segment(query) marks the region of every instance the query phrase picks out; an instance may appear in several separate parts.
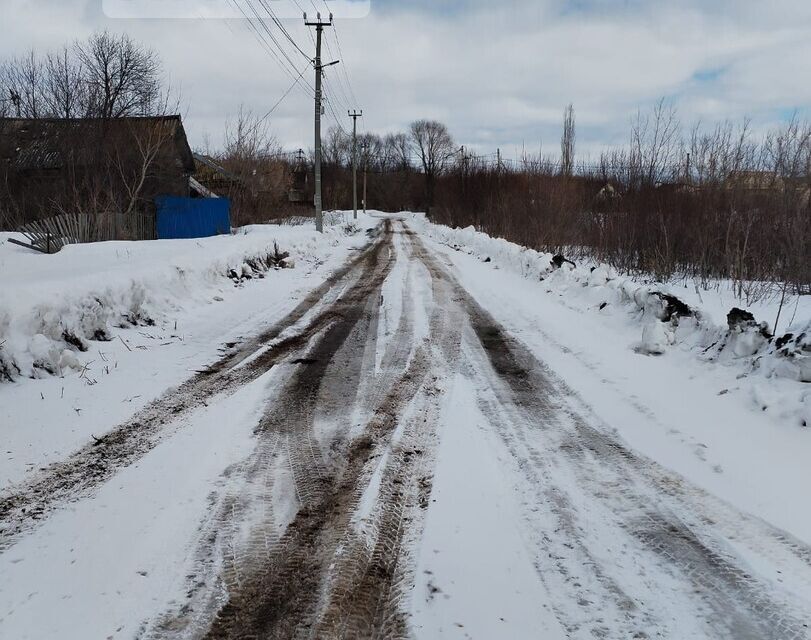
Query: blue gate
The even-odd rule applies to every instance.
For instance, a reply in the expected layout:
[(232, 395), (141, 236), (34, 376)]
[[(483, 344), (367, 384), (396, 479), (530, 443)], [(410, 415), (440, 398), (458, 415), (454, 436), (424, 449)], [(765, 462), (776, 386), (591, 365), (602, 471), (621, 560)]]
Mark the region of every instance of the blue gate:
[(192, 198), (172, 196), (159, 196), (154, 199), (157, 208), (156, 227), (158, 239), (181, 239), (198, 238), (230, 233), (230, 200), (226, 198)]

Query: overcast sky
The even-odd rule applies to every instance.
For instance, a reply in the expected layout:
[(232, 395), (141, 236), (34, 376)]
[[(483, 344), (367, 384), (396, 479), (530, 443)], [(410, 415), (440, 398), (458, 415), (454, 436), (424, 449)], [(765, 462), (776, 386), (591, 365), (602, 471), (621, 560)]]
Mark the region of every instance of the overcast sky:
[[(364, 109), (364, 129), (383, 133), (400, 129), (416, 118), (434, 118), (445, 122), (458, 142), (488, 153), (500, 147), (507, 158), (517, 156), (523, 146), (557, 153), (564, 107), (575, 104), (580, 155), (627, 142), (630, 118), (640, 109), (646, 110), (661, 96), (673, 101), (684, 123), (750, 119), (759, 131), (785, 121), (795, 110), (805, 117), (811, 114), (811, 2), (807, 0), (423, 0), (372, 0), (368, 16), (351, 18), (338, 15), (336, 29), (356, 106), (342, 74), (335, 66), (327, 71), (333, 109), (349, 129), (346, 107)], [(124, 32), (158, 50), (172, 84), (181, 89), (187, 130), (193, 146), (201, 146), (207, 135), (215, 147), (220, 145), (224, 121), (243, 104), (263, 115), (293, 83), (280, 64), (263, 50), (244, 20), (204, 19), (111, 19), (121, 1), (149, 12), (148, 0), (0, 0), (0, 56), (19, 55), (32, 47), (43, 51), (103, 29)], [(271, 129), (287, 149), (312, 145), (312, 101), (301, 88), (295, 88), (271, 116)], [(282, 22), (306, 53), (314, 48), (300, 18)], [(265, 0), (282, 12), (300, 12), (284, 2), (324, 8), (324, 0)], [(327, 28), (324, 58), (338, 57), (335, 35)], [(182, 0), (199, 4), (198, 16), (222, 0)], [(304, 57), (288, 45), (289, 56), (300, 69), (306, 64)], [(312, 84), (312, 70), (303, 76)]]

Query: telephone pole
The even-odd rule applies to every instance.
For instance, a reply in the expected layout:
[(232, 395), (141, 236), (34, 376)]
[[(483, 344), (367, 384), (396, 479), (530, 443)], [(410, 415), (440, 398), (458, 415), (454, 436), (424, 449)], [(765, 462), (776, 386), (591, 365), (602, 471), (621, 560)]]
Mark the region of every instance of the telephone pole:
[(353, 197), (354, 219), (357, 219), (357, 212), (358, 208), (357, 197), (358, 193), (357, 184), (357, 119), (362, 116), (362, 109), (359, 113), (356, 109), (354, 112), (348, 112), (349, 117), (353, 118), (353, 138), (352, 157), (353, 179)]
[(322, 95), (322, 74), (324, 68), (339, 63), (336, 61), (324, 65), (321, 64), (321, 54), (322, 32), (324, 27), (332, 26), (333, 17), (330, 13), (329, 22), (322, 22), (320, 13), (317, 13), (317, 21), (308, 23), (306, 12), (304, 16), (305, 26), (316, 27), (316, 56), (314, 61), (315, 75), (315, 192), (314, 200), (316, 228), (317, 232), (323, 232), (322, 185), (321, 170), (321, 160), (322, 156), (321, 137)]
[(366, 142), (363, 147), (364, 155), (364, 161), (363, 184), (363, 209), (365, 215), (367, 212), (367, 181), (368, 159), (368, 150), (369, 146)]

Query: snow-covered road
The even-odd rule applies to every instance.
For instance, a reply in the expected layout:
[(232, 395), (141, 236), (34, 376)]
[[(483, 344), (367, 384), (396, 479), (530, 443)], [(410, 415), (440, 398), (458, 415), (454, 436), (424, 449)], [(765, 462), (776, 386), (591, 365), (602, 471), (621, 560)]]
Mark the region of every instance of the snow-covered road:
[[(811, 638), (811, 528), (802, 489), (780, 485), (803, 477), (792, 457), (808, 456), (807, 433), (799, 433), (782, 469), (748, 469), (773, 424), (711, 390), (695, 389), (693, 406), (667, 389), (689, 390), (694, 381), (671, 385), (679, 363), (606, 347), (604, 360), (581, 354), (590, 341), (610, 339), (560, 302), (538, 303), (533, 284), (420, 235), (408, 219), (384, 218), (370, 244), (320, 284), (303, 291), (281, 318), (246, 320), (246, 307), (257, 313), (256, 301), (230, 309), (241, 335), (220, 359), (115, 424), (97, 423), (86, 446), (12, 482), (0, 494), (0, 638), (518, 638), (683, 638), (776, 639)], [(725, 418), (755, 441), (735, 449)], [(139, 395), (140, 378), (134, 377), (130, 395)]]

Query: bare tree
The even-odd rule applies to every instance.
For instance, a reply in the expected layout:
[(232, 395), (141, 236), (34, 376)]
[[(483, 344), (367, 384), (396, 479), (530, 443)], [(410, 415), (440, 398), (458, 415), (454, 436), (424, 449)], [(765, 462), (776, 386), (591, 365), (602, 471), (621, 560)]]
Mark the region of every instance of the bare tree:
[(29, 118), (37, 118), (43, 116), (43, 88), (44, 72), (42, 62), (31, 49), (23, 58), (14, 58), (6, 62), (0, 69), (0, 75), (7, 94), (4, 96), (11, 104), (10, 112), (18, 117)]
[(387, 168), (403, 171), (411, 168), (410, 153), (410, 147), (408, 135), (404, 133), (396, 133), (392, 134), (388, 134), (383, 141), (384, 153), (386, 160)]
[(277, 140), (271, 135), (268, 122), (254, 115), (252, 111), (241, 105), (235, 118), (227, 120), (225, 130), (225, 148), (223, 158), (236, 168), (237, 164), (254, 164), (261, 158), (277, 154), (280, 149)]
[(128, 116), (160, 115), (170, 92), (162, 90), (161, 65), (155, 52), (135, 42), (125, 35), (118, 36), (103, 32), (91, 36), (87, 42), (75, 44), (40, 57), (33, 50), (21, 58), (13, 58), (0, 64), (0, 114), (29, 118), (66, 118), (89, 117), (112, 118)]
[(574, 169), (575, 147), (576, 134), (575, 129), (575, 117), (573, 104), (569, 104), (564, 113), (564, 121), (563, 132), (561, 140), (561, 174), (565, 176), (572, 176)]
[(284, 164), (280, 158), (281, 149), (277, 140), (272, 134), (267, 120), (257, 116), (241, 105), (237, 115), (227, 121), (225, 129), (225, 150), (219, 157), (220, 164), (235, 178), (239, 186), (229, 194), (233, 203), (234, 218), (238, 224), (266, 221), (272, 209), (277, 207), (282, 196), (287, 197), (288, 183), (288, 173)]
[(117, 36), (106, 31), (91, 36), (88, 42), (75, 44), (76, 54), (83, 68), (83, 73), (89, 92), (90, 115), (107, 118), (152, 114), (161, 100), (161, 65), (157, 54), (152, 50), (137, 43), (124, 34)]
[(329, 166), (343, 166), (351, 163), (351, 138), (341, 129), (337, 127), (330, 127), (326, 134), (326, 138), (322, 142), (322, 156), (323, 164)]
[(421, 164), (425, 179), (426, 210), (428, 214), (433, 203), (437, 176), (442, 172), (455, 152), (454, 142), (446, 126), (438, 121), (420, 120), (412, 123), (410, 130), (412, 146), (418, 157)]
[(655, 105), (652, 114), (643, 116), (640, 111), (632, 127), (630, 161), (632, 174), (631, 179), (648, 185), (654, 185), (665, 178), (665, 171), (674, 164), (681, 143), (680, 132), (680, 124), (677, 118), (675, 107), (663, 98)]
[(67, 118), (81, 117), (87, 115), (88, 103), (87, 85), (84, 80), (81, 65), (68, 47), (63, 47), (59, 52), (47, 54), (44, 64), (43, 95), (44, 110), (52, 117)]
[(159, 162), (166, 149), (173, 143), (175, 131), (172, 121), (156, 118), (148, 120), (138, 120), (128, 121), (128, 136), (123, 140), (127, 146), (123, 149), (116, 149), (116, 154), (113, 159), (115, 168), (120, 175), (125, 201), (120, 208), (125, 218), (140, 207), (144, 188), (150, 178), (160, 171)]
[(386, 161), (383, 151), (384, 146), (382, 138), (376, 134), (367, 132), (358, 136), (358, 148), (359, 152), (358, 161), (358, 166), (360, 169), (377, 167), (382, 169)]

